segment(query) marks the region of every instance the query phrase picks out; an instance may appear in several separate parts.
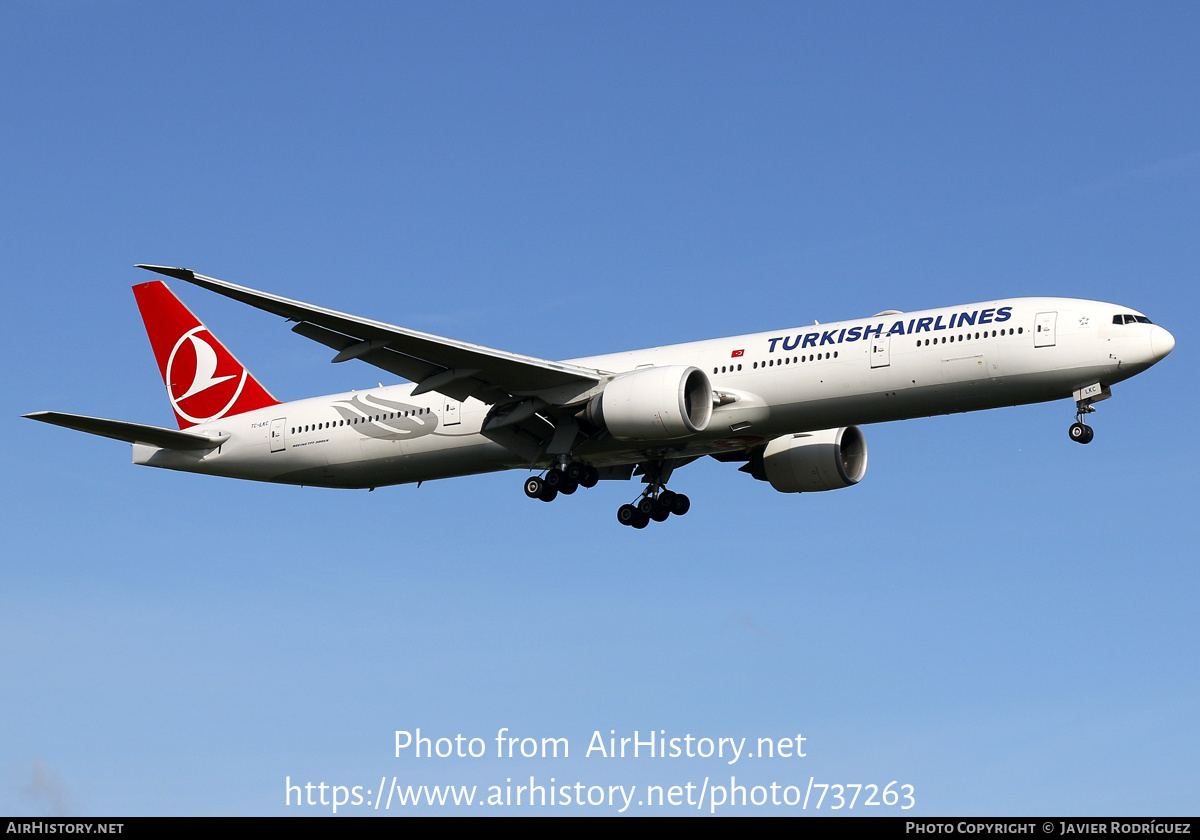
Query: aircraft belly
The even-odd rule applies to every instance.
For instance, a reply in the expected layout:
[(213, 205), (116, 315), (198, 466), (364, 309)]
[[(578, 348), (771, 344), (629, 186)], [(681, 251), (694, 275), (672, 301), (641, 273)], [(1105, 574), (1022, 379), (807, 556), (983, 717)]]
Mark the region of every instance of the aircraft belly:
[(474, 440), (463, 440), (461, 445), (446, 449), (433, 449), (406, 454), (400, 452), (390, 455), (376, 447), (377, 457), (356, 459), (317, 467), (299, 469), (280, 474), (271, 480), (281, 483), (343, 488), (368, 488), (462, 476), (506, 469), (521, 465), (513, 462), (512, 455), (501, 447), (479, 436), (472, 436)]
[(265, 481), (271, 481), (276, 471), (267, 455), (269, 447), (265, 440), (251, 444), (232, 440), (218, 448), (210, 450), (184, 451), (160, 448), (144, 444), (133, 444), (133, 463), (160, 468), (220, 476)]
[[(1061, 371), (1038, 371), (999, 377), (953, 379), (962, 368), (943, 371), (925, 366), (926, 377), (914, 384), (910, 375), (906, 386), (897, 381), (893, 390), (881, 382), (879, 390), (848, 395), (782, 400), (771, 408), (770, 424), (751, 427), (746, 433), (768, 438), (797, 432), (883, 422), (1057, 400), (1070, 397), (1075, 389), (1097, 381), (1106, 381), (1105, 376), (1112, 371), (1104, 365), (1092, 365)], [(895, 381), (901, 376), (890, 376)]]

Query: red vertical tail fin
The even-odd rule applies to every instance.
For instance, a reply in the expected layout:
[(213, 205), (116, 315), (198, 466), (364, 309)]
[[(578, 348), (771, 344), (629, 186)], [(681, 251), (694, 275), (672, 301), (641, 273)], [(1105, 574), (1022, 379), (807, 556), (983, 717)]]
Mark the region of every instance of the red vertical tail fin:
[(133, 286), (133, 290), (173, 409), (181, 429), (212, 420), (278, 404), (266, 390), (160, 280)]

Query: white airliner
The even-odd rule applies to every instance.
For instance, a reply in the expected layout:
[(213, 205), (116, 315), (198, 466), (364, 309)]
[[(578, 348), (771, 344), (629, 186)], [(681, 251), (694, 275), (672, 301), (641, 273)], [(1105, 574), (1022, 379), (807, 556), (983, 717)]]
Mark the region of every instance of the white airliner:
[(53, 412), (25, 415), (32, 419), (133, 443), (133, 463), (177, 470), (288, 484), (343, 488), (369, 488), (510, 469), (534, 471), (524, 484), (527, 495), (547, 502), (602, 480), (643, 476), (644, 491), (618, 511), (619, 522), (639, 528), (689, 510), (689, 498), (665, 488), (674, 469), (706, 455), (731, 463), (783, 493), (825, 491), (854, 485), (866, 475), (867, 447), (858, 425), (1070, 398), (1077, 408), (1070, 439), (1088, 444), (1094, 433), (1082, 420), (1116, 383), (1142, 372), (1172, 351), (1174, 336), (1135, 310), (1107, 303), (1063, 298), (1018, 298), (915, 312), (885, 311), (868, 318), (556, 362), (505, 352), (340, 313), (199, 275), (184, 268), (141, 266), (296, 321), (293, 331), (336, 350), (333, 362), (358, 359), (413, 382), (285, 403), (277, 402), (159, 280), (137, 285), (134, 291), (180, 430)]

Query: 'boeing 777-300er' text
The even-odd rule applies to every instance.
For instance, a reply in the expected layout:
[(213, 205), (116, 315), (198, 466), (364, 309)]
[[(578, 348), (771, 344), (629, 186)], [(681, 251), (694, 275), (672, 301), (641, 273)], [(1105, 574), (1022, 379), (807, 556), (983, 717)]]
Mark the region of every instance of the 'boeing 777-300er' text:
[(823, 491), (854, 485), (865, 476), (868, 453), (860, 425), (1071, 398), (1077, 410), (1070, 439), (1088, 444), (1094, 431), (1082, 421), (1117, 383), (1142, 372), (1171, 353), (1174, 337), (1129, 307), (1079, 299), (1017, 298), (915, 312), (886, 311), (868, 318), (556, 362), (478, 346), (329, 310), (171, 267), (139, 266), (213, 291), (296, 322), (293, 331), (335, 350), (334, 362), (358, 359), (412, 382), (280, 404), (159, 280), (133, 288), (180, 430), (55, 412), (30, 413), (32, 419), (132, 443), (136, 464), (260, 481), (339, 488), (369, 488), (510, 469), (530, 470), (524, 493), (547, 502), (603, 480), (643, 476), (643, 492), (618, 510), (619, 522), (639, 528), (689, 510), (688, 497), (665, 488), (674, 470), (705, 455), (730, 463), (784, 493)]

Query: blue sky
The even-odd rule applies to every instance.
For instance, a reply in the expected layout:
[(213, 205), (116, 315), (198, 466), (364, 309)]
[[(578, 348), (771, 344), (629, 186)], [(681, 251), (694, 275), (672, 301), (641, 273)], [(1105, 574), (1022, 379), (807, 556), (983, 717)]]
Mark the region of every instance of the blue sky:
[[(0, 812), (57, 815), (328, 813), (284, 804), (285, 780), (377, 788), (381, 776), (415, 784), (620, 784), (815, 783), (913, 784), (918, 815), (1193, 814), (1197, 811), (1197, 531), (1194, 282), (1200, 255), (1200, 61), (1195, 4), (553, 4), (169, 4), (15, 0), (0, 7), (0, 272), (11, 302), (4, 310), (5, 557), (0, 564)], [(131, 293), (139, 262), (187, 266), (212, 276), (382, 320), (535, 356), (561, 358), (999, 297), (1053, 294), (1127, 303), (1175, 333), (1175, 353), (1100, 404), (1091, 446), (1069, 443), (1070, 401), (865, 428), (871, 470), (856, 488), (790, 497), (710, 459), (681, 469), (671, 483), (694, 502), (690, 515), (635, 533), (612, 514), (637, 488), (612, 482), (548, 506), (525, 499), (516, 472), (357, 493), (280, 487), (133, 468), (127, 446), (29, 422), (18, 415), (45, 408), (171, 426), (172, 420)], [(281, 400), (374, 385), (380, 372), (360, 363), (330, 366), (328, 350), (291, 334), (281, 320), (189, 287), (179, 295)], [(804, 759), (585, 759), (593, 731), (685, 737), (806, 737)], [(393, 758), (395, 729), (438, 735), (568, 737), (572, 756), (556, 760)], [(555, 813), (609, 813), (609, 807), (570, 806)]]

